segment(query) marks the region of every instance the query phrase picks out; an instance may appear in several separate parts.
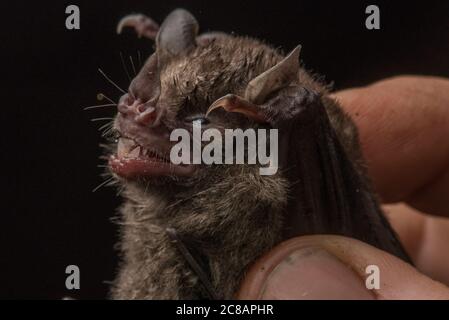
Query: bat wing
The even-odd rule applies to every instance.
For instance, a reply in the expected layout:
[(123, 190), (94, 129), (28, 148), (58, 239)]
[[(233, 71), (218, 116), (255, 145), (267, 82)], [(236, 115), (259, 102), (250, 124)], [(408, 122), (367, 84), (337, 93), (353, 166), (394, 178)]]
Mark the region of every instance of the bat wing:
[[(311, 98), (287, 99), (286, 106), (276, 106), (281, 110), (286, 110), (287, 116), (283, 115), (276, 125), (279, 130), (279, 155), (280, 167), (291, 183), (290, 199), (286, 212), (283, 239), (287, 239), (295, 236), (315, 234), (335, 234), (355, 238), (388, 252), (410, 263), (411, 261), (388, 222), (381, 211), (379, 204), (372, 191), (368, 180), (353, 160), (349, 157), (332, 126), (321, 97), (316, 96)], [(307, 90), (299, 90), (298, 95), (310, 94)]]

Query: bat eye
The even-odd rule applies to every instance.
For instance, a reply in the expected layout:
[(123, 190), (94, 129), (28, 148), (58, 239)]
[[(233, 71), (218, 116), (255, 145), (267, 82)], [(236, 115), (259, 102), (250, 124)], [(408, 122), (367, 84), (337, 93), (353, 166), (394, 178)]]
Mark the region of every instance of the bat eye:
[(187, 122), (192, 123), (194, 125), (206, 125), (210, 123), (210, 122), (205, 116), (201, 115), (202, 116), (196, 116), (187, 118), (186, 121)]

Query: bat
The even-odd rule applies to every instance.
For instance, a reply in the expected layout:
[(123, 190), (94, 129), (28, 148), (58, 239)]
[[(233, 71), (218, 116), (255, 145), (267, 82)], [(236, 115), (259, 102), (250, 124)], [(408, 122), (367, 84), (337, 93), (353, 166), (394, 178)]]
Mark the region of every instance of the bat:
[[(336, 234), (359, 239), (412, 263), (383, 215), (364, 168), (356, 128), (351, 119), (329, 95), (329, 88), (300, 66), (300, 45), (286, 55), (259, 40), (216, 32), (200, 34), (197, 20), (185, 9), (177, 9), (168, 15), (160, 26), (152, 19), (141, 14), (126, 16), (118, 24), (118, 33), (130, 26), (140, 35), (155, 41), (155, 52), (150, 56), (119, 101), (113, 126), (116, 140), (108, 160), (110, 171), (123, 188), (122, 194), (120, 247), (122, 259), (111, 293), (113, 299), (233, 299), (247, 267), (261, 255), (282, 241), (296, 236), (314, 234)], [(170, 132), (179, 127), (191, 131), (195, 120), (205, 128), (269, 128), (278, 130), (279, 169), (275, 175), (260, 176), (257, 165), (241, 164), (230, 165), (172, 164), (169, 155), (174, 142), (169, 140)]]

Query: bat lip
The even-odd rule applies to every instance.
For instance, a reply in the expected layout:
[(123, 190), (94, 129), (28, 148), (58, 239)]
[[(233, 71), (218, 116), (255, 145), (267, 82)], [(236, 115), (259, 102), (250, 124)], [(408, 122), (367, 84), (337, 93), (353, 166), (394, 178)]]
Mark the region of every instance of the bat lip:
[(175, 165), (169, 162), (165, 162), (155, 157), (141, 158), (143, 157), (129, 158), (120, 158), (116, 155), (111, 155), (109, 159), (109, 166), (114, 173), (123, 178), (131, 180), (144, 177), (178, 176), (189, 176), (194, 172), (193, 166)]
[(125, 179), (135, 179), (141, 177), (179, 176), (188, 176), (192, 174), (194, 170), (193, 165), (177, 165), (172, 163), (166, 154), (155, 148), (143, 146), (133, 139), (125, 137), (120, 137), (117, 144), (117, 151), (109, 157), (108, 163), (112, 172)]

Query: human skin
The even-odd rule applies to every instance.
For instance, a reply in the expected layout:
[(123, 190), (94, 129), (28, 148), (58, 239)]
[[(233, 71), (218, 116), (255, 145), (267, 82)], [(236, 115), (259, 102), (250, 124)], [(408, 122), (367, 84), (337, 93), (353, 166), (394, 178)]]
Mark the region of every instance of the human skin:
[[(384, 210), (415, 264), (416, 268), (383, 251), (356, 240), (339, 236), (321, 235), (294, 238), (279, 245), (259, 259), (249, 270), (236, 297), (242, 299), (449, 299), (449, 252), (447, 248), (449, 239), (449, 80), (435, 77), (411, 76), (401, 76), (383, 80), (366, 87), (349, 89), (335, 93), (334, 97), (354, 120), (359, 129), (361, 145), (374, 186), (384, 204)], [(380, 273), (380, 289), (367, 290), (365, 284), (367, 265), (378, 265)]]

